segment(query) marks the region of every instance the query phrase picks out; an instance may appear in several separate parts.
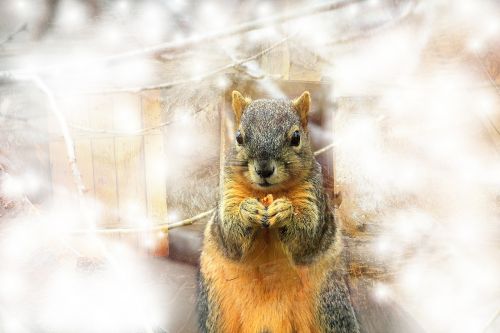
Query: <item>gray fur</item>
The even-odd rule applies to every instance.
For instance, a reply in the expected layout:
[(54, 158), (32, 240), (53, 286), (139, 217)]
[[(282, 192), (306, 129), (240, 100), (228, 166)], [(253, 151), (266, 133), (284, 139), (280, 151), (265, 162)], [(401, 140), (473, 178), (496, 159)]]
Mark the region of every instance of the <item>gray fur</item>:
[(320, 293), (319, 310), (319, 321), (324, 328), (324, 333), (359, 333), (360, 329), (356, 317), (349, 294), (349, 290), (341, 272), (332, 270), (329, 275)]
[(219, 207), (217, 207), (214, 218), (214, 222), (209, 226), (211, 235), (217, 242), (219, 249), (223, 252), (225, 256), (233, 260), (240, 260), (243, 255), (243, 251), (241, 247), (241, 239), (243, 238), (254, 239), (258, 230), (254, 228), (246, 227), (242, 226), (240, 222), (233, 217), (227, 217), (224, 221), (220, 218), (219, 211)]
[(310, 264), (316, 259), (330, 249), (335, 246), (336, 226), (334, 215), (328, 202), (328, 198), (323, 190), (323, 185), (321, 175), (321, 169), (317, 161), (313, 170), (313, 175), (310, 181), (314, 184), (315, 192), (314, 199), (311, 199), (311, 206), (317, 206), (319, 212), (318, 221), (311, 221), (304, 218), (302, 220), (296, 217), (291, 224), (295, 228), (287, 228), (285, 227), (280, 230), (280, 238), (287, 246), (296, 265), (305, 265)]
[(200, 272), (198, 272), (197, 279), (197, 296), (198, 294), (197, 302), (198, 322), (201, 333), (208, 333), (209, 329), (207, 326), (209, 318), (209, 309), (208, 290), (207, 285), (203, 277)]
[(241, 124), (245, 137), (245, 148), (247, 149), (249, 158), (264, 159), (281, 159), (282, 147), (286, 145), (286, 134), (293, 125), (300, 125), (300, 120), (290, 101), (262, 99), (263, 100), (257, 100), (248, 105), (243, 114)]

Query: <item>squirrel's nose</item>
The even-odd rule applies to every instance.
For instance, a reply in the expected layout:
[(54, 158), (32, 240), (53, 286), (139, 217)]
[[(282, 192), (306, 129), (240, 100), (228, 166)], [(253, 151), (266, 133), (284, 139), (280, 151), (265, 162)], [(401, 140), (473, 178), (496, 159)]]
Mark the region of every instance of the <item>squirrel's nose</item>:
[(262, 169), (256, 170), (257, 174), (261, 177), (263, 178), (267, 178), (271, 176), (274, 172), (274, 167), (270, 168), (272, 169)]
[(255, 165), (255, 170), (258, 175), (263, 178), (267, 178), (273, 175), (275, 168), (273, 164), (269, 161), (257, 161)]

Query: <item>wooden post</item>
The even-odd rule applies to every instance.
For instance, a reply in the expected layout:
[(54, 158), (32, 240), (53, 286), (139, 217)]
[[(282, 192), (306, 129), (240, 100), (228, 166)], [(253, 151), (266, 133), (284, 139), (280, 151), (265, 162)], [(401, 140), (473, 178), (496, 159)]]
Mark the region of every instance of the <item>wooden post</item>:
[[(145, 174), (146, 194), (147, 210), (148, 218), (155, 223), (163, 223), (167, 221), (167, 210), (166, 175), (167, 163), (165, 157), (164, 145), (161, 127), (150, 131), (144, 134), (144, 152)], [(142, 107), (143, 127), (148, 128), (158, 126), (162, 121), (160, 90), (155, 90), (143, 94), (142, 101)], [(154, 256), (168, 256), (169, 249), (167, 233), (161, 232), (155, 232), (146, 236), (150, 239), (145, 240), (156, 245), (151, 249)]]
[[(91, 139), (93, 171), (93, 176), (95, 192), (95, 196), (98, 201), (104, 204), (100, 226), (116, 226), (118, 221), (117, 216), (118, 203), (116, 166), (115, 155), (114, 138), (104, 134), (102, 137), (95, 137)], [(108, 130), (113, 130), (113, 110), (112, 99), (108, 96), (96, 96), (91, 98), (89, 112), (89, 123), (92, 128)]]
[[(121, 227), (134, 227), (141, 226), (145, 223), (146, 213), (144, 176), (144, 165), (142, 156), (143, 144), (143, 140), (141, 136), (133, 135), (117, 135), (114, 139), (115, 160), (117, 203), (117, 221)], [(112, 96), (113, 106), (113, 126), (114, 130), (126, 133), (142, 128), (141, 110), (140, 97), (134, 94), (128, 93), (120, 93)], [(141, 246), (140, 236), (134, 232), (120, 237), (134, 247)]]

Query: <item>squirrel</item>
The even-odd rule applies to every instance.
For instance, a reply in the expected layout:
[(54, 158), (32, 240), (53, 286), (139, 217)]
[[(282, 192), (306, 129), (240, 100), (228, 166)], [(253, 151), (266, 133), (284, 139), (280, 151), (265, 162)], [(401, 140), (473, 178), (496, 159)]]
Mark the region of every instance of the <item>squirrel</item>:
[(328, 195), (324, 189), (321, 167), (315, 158), (310, 143), (307, 122), (312, 98), (307, 91), (294, 100), (268, 99), (251, 100), (237, 91), (232, 91), (232, 104), (236, 126), (235, 143), (225, 165), (219, 203), (213, 217), (206, 226), (198, 282), (198, 301), (199, 327), (202, 332), (247, 332), (251, 333), (312, 332), (358, 333), (360, 329), (350, 297), (343, 266), (341, 232), (333, 212)]

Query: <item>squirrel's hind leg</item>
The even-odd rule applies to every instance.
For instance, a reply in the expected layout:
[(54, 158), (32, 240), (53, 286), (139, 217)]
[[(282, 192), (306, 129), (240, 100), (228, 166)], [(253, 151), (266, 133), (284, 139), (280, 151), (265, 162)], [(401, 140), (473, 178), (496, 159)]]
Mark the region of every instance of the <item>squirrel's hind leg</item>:
[(320, 325), (325, 333), (359, 333), (360, 331), (359, 325), (351, 301), (349, 290), (346, 282), (341, 272), (332, 271), (327, 278), (320, 294), (321, 296), (319, 303), (319, 317)]
[(208, 287), (200, 271), (198, 271), (197, 276), (197, 301), (198, 323), (199, 331), (202, 333), (216, 333), (216, 330), (213, 324), (213, 320), (211, 319), (210, 308), (208, 293)]

